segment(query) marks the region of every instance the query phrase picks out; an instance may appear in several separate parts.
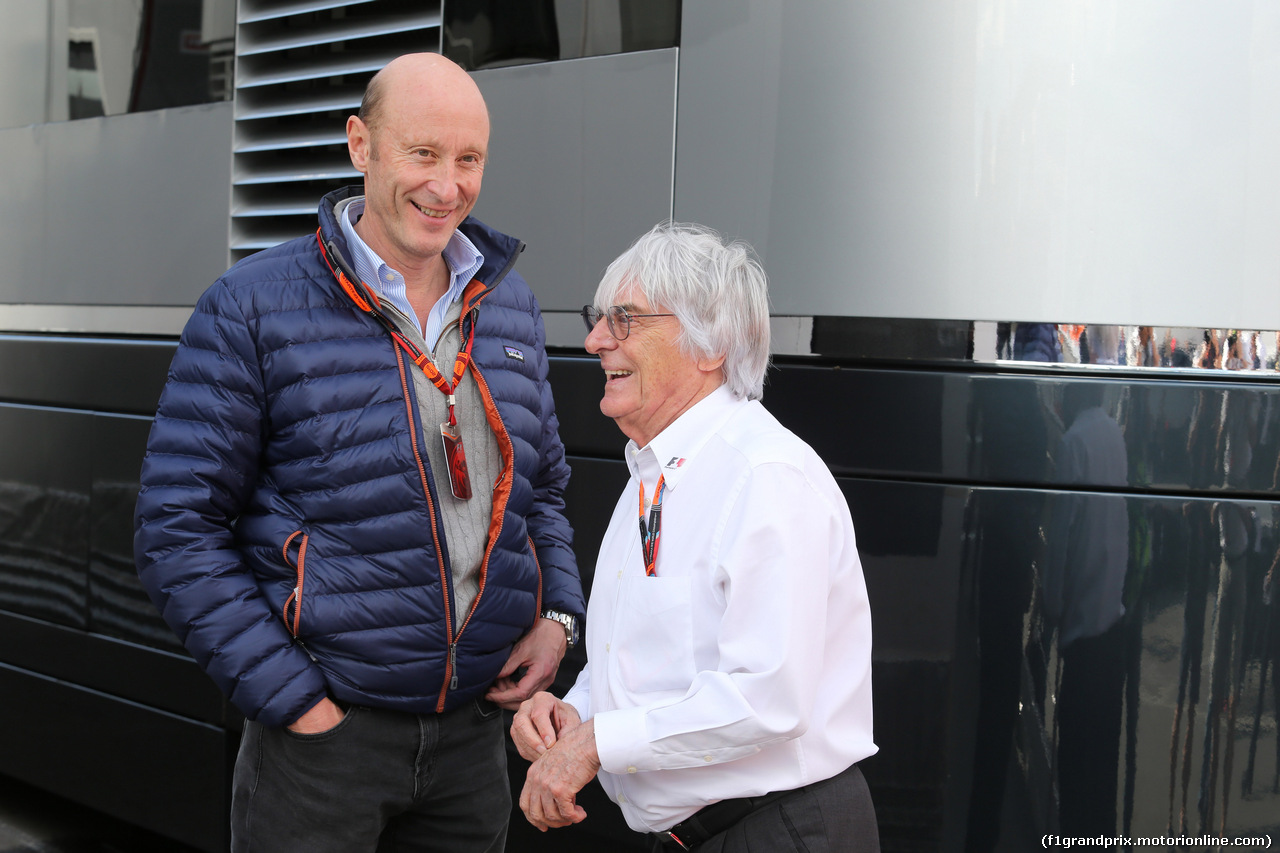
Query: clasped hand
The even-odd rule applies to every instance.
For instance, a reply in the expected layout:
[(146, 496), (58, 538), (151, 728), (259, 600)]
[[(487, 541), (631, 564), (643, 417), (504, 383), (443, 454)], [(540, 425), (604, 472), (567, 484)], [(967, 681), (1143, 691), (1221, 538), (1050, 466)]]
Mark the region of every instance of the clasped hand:
[(520, 705), (511, 728), (511, 736), (521, 756), (532, 762), (520, 798), (520, 806), (530, 823), (542, 831), (579, 822), (586, 817), (586, 811), (576, 803), (576, 795), (598, 772), (600, 766), (595, 741), (593, 720), (582, 723), (576, 709), (549, 693), (540, 692)]

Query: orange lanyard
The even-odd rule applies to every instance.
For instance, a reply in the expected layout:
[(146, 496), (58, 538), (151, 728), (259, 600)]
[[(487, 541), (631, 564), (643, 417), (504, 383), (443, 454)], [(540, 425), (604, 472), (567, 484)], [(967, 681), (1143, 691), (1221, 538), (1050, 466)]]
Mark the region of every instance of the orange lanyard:
[(661, 475), (655, 490), (655, 498), (650, 510), (648, 525), (644, 514), (645, 492), (643, 481), (639, 483), (639, 524), (643, 556), (646, 576), (653, 577), (656, 573), (656, 558), (660, 541), (661, 502), (665, 491), (665, 476)]
[(372, 316), (386, 329), (393, 338), (411, 357), (413, 361), (424, 373), (430, 381), (446, 395), (449, 412), (449, 425), (456, 427), (456, 417), (454, 411), (455, 398), (454, 393), (471, 359), (471, 351), (474, 338), (474, 323), (469, 331), (465, 345), (460, 350), (454, 365), (452, 382), (446, 381), (429, 357), (398, 333), (393, 323), (377, 309), (380, 305), (376, 294), (361, 281), (360, 286), (365, 293), (360, 293), (347, 275), (348, 268), (339, 260), (340, 269), (335, 269), (330, 257), (331, 248), (325, 244), (321, 229), (317, 229), (316, 236), (326, 263), (344, 291), (359, 309)]
[(447, 469), (452, 494), (459, 500), (469, 500), (473, 495), (462, 436), (457, 426), (455, 411), (455, 392), (470, 362), (471, 351), (474, 340), (474, 326), (473, 322), (464, 347), (459, 352), (455, 361), (451, 382), (444, 377), (428, 356), (420, 351), (388, 324), (387, 328), (394, 340), (412, 357), (413, 361), (433, 384), (445, 394), (448, 408), (448, 418), (440, 427)]
[(472, 345), (474, 341), (474, 323), (469, 331), (465, 345), (459, 352), (455, 361), (451, 382), (446, 380), (428, 356), (393, 329), (388, 330), (397, 343), (410, 355), (413, 361), (433, 384), (445, 394), (448, 407), (450, 426), (456, 426), (455, 405), (455, 392), (470, 362)]
[[(401, 335), (390, 320), (380, 312), (377, 295), (361, 281), (359, 290), (347, 275), (349, 269), (324, 240), (321, 229), (317, 229), (317, 239), (324, 259), (344, 291), (359, 309), (375, 318), (387, 331), (398, 345), (402, 347), (430, 381), (445, 394), (448, 408), (448, 420), (440, 425), (447, 470), (453, 495), (460, 500), (469, 500), (472, 494), (464, 446), (455, 413), (455, 392), (470, 362), (475, 330), (474, 321), (456, 358), (451, 381), (446, 380), (429, 357)], [(335, 259), (341, 269), (333, 268)], [(466, 325), (459, 319), (460, 330)]]

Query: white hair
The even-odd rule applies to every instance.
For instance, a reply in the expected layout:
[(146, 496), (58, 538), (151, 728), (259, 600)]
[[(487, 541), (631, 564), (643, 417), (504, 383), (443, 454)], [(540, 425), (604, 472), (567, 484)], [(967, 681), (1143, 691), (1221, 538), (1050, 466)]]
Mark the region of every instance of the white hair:
[(725, 383), (738, 398), (760, 399), (770, 356), (770, 329), (766, 275), (749, 244), (736, 240), (726, 244), (718, 232), (697, 224), (669, 222), (656, 225), (609, 265), (595, 293), (595, 307), (603, 310), (615, 304), (628, 287), (635, 286), (649, 302), (653, 312), (674, 313), (682, 328), (676, 344), (689, 357), (724, 358)]

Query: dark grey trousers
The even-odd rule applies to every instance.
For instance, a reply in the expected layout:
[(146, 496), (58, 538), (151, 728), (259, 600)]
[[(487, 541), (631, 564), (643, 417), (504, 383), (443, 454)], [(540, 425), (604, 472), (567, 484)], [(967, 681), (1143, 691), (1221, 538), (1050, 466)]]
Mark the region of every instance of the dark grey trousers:
[[(696, 853), (864, 853), (877, 853), (880, 849), (877, 822), (869, 789), (857, 764), (835, 777), (807, 786), (771, 802), (695, 848)], [(657, 842), (653, 848), (654, 853), (669, 853), (680, 849), (672, 843)]]
[(481, 699), (448, 713), (415, 715), (360, 707), (349, 708), (343, 721), (330, 732), (304, 736), (247, 722), (233, 777), (232, 853), (500, 853), (504, 850), (511, 799), (506, 764), (503, 721), (500, 709)]

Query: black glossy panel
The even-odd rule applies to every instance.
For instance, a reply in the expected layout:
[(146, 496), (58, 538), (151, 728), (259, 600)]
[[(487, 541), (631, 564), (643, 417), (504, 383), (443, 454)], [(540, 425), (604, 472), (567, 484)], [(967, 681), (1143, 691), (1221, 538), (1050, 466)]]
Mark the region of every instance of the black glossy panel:
[[(877, 754), (865, 767), (877, 801), (885, 850), (956, 849), (1011, 851), (1033, 847), (1043, 832), (1072, 830), (1158, 836), (1168, 827), (1241, 835), (1280, 831), (1280, 753), (1276, 733), (1280, 503), (1275, 498), (1280, 449), (1280, 387), (1273, 383), (1030, 372), (870, 369), (785, 359), (771, 373), (764, 404), (815, 447), (836, 473), (855, 520), (873, 611)], [(32, 671), (132, 699), (135, 719), (151, 719), (145, 704), (234, 729), (236, 720), (194, 663), (136, 644), (173, 644), (132, 579), (132, 503), (148, 421), (85, 411), (151, 413), (173, 346), (73, 342), (47, 359), (82, 372), (50, 371), (41, 382), (0, 358), (0, 399), (56, 403), (76, 412), (0, 404), (0, 598), (34, 618), (0, 616), (0, 659), (29, 671), (2, 684), (57, 703)], [(550, 369), (573, 476), (566, 497), (584, 582), (589, 585), (600, 538), (626, 477), (622, 434), (598, 409), (603, 382), (596, 359), (557, 354)], [(58, 790), (113, 777), (95, 744), (74, 742), (46, 754), (70, 769)], [(90, 387), (83, 369), (132, 357), (139, 368), (124, 388)], [(1120, 442), (1123, 464), (1078, 469), (1079, 455), (1105, 436)], [(1, 338), (0, 355), (44, 353), (40, 340)], [(602, 802), (592, 812), (606, 836), (617, 829), (617, 810)], [(555, 688), (562, 691), (582, 664), (581, 650), (567, 658)], [(212, 760), (197, 756), (173, 777), (184, 786)], [(160, 727), (154, 742), (184, 746), (188, 735)], [(36, 755), (9, 747), (1, 758), (26, 768)], [(119, 717), (110, 723), (128, 734), (135, 724)]]
[[(629, 476), (625, 464), (620, 461), (610, 461), (571, 456), (568, 460), (572, 473), (566, 493), (566, 512), (573, 526), (574, 535), (573, 546), (585, 594), (589, 595), (598, 550), (614, 506)], [(570, 688), (586, 662), (584, 645), (580, 643), (577, 647), (569, 650), (562, 662), (551, 690), (561, 697)]]
[(17, 668), (46, 676), (202, 722), (237, 729), (241, 718), (226, 702), (214, 684), (188, 656), (156, 650), (36, 619), (0, 612), (0, 660)]
[(974, 357), (973, 324), (967, 321), (946, 321), (826, 316), (814, 316), (811, 343), (812, 352), (831, 357), (882, 360), (964, 361)]
[[(837, 474), (1031, 486), (1065, 481), (1054, 465), (1062, 439), (1077, 410), (1099, 405), (1121, 429), (1128, 452), (1124, 487), (1141, 491), (1228, 492), (1264, 496), (1280, 487), (1280, 384), (1268, 382), (1213, 382), (1124, 378), (1100, 379), (1061, 375), (957, 373), (904, 370), (854, 370), (833, 366), (784, 364), (771, 371), (763, 402), (779, 419), (812, 444)], [(1078, 484), (1114, 488), (1114, 481), (1105, 477)]]
[(0, 608), (74, 627), (87, 628), (86, 601), (91, 445), (88, 437), (92, 419), (88, 415), (0, 404), (0, 446), (7, 450), (0, 454)]
[(1280, 502), (1253, 503), (1088, 493), (975, 490), (966, 539), (965, 574), (973, 573), (976, 595), (960, 599), (960, 622), (976, 628), (957, 635), (957, 658), (970, 646), (977, 654), (980, 671), (969, 686), (978, 704), (971, 783), (964, 792), (969, 812), (968, 848), (972, 850), (1006, 849), (1020, 827), (1036, 838), (1045, 831), (1075, 836), (1164, 834), (1246, 836), (1277, 832), (1280, 809), (1280, 743), (1277, 739), (1276, 661), (1280, 656), (1280, 600), (1276, 587), (1280, 549)]
[(0, 335), (0, 400), (150, 416), (154, 413), (176, 345), (172, 342), (122, 341), (68, 337), (51, 337)]
[(11, 736), (0, 738), (0, 765), (7, 774), (212, 853), (226, 850), (229, 771), (235, 737), (220, 728), (190, 721), (0, 664), (0, 730)]
[(560, 435), (568, 451), (574, 455), (601, 456), (620, 460), (627, 440), (614, 422), (600, 412), (599, 406), (604, 390), (604, 376), (597, 359), (592, 357), (553, 356), (550, 360), (550, 377), (560, 425)]
[(92, 417), (93, 468), (89, 564), (89, 627), (94, 632), (180, 653), (182, 648), (142, 588), (137, 576), (133, 553), (133, 515), (138, 489), (139, 469), (151, 423), (150, 419), (104, 415)]

